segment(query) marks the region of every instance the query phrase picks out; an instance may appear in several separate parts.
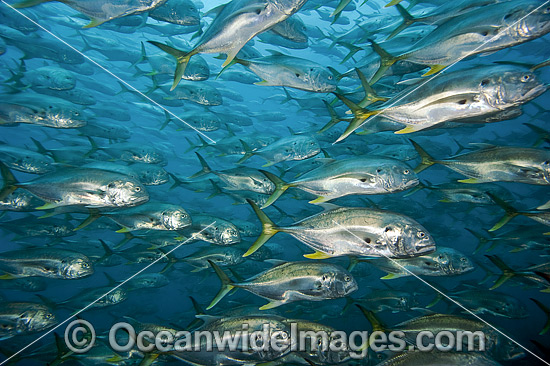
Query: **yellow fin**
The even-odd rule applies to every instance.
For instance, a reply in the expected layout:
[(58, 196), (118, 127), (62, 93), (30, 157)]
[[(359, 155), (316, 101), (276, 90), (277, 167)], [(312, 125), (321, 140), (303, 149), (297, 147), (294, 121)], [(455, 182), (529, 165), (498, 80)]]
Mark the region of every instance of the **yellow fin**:
[(42, 210), (53, 209), (59, 206), (55, 203), (53, 203), (49, 202), (51, 203), (46, 203), (43, 205), (35, 208), (38, 210)]
[(389, 7), (399, 4), (402, 0), (393, 0), (391, 1), (387, 4), (385, 6), (386, 8)]
[(447, 67), (447, 65), (434, 65), (432, 66), (431, 66), (429, 71), (425, 73), (422, 77), (430, 76), (439, 72)]
[(380, 279), (384, 280), (388, 280), (397, 278), (402, 277), (394, 273), (390, 273), (385, 276), (381, 277)]
[(88, 24), (82, 27), (85, 28), (92, 28), (104, 23), (105, 21), (106, 20), (95, 19), (97, 18), (92, 18)]
[(126, 227), (122, 227), (122, 228), (116, 231), (116, 233), (127, 233), (131, 231), (130, 229)]
[(408, 127), (404, 127), (406, 128), (394, 132), (394, 134), (406, 134), (418, 131), (419, 129), (414, 126), (407, 126)]
[(280, 301), (272, 301), (260, 307), (259, 310), (266, 310), (274, 308), (284, 304)]
[(305, 258), (312, 259), (325, 259), (332, 258), (332, 256), (328, 255), (328, 254), (317, 251), (314, 253), (304, 255)]
[(268, 81), (264, 80), (263, 80), (259, 82), (255, 82), (254, 85), (256, 85), (265, 86), (270, 85)]
[(11, 280), (17, 278), (17, 277), (10, 274), (6, 274), (1, 276), (0, 275), (0, 280)]
[(311, 201), (308, 202), (311, 204), (315, 204), (322, 203), (326, 202), (330, 200), (329, 198), (323, 196), (319, 196), (319, 197)]
[(458, 180), (458, 182), (463, 183), (472, 184), (479, 183), (479, 180), (476, 178), (468, 178), (470, 179), (466, 179)]

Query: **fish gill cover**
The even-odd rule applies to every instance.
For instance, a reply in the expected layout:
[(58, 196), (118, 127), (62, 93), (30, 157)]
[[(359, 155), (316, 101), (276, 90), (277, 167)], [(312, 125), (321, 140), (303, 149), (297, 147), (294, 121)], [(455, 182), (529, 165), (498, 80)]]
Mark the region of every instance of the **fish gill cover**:
[[(195, 0), (26, 0), (0, 2), (0, 56), (2, 84), (0, 94), (0, 243), (0, 364), (162, 365), (184, 362), (195, 365), (540, 365), (549, 363), (550, 269), (550, 148), (548, 83), (550, 2), (539, 0), (362, 0), (233, 0), (227, 3)], [(452, 352), (367, 349), (373, 342), (361, 342), (357, 358), (349, 348), (326, 350), (316, 343), (306, 349), (276, 352), (239, 349), (190, 352), (112, 348), (110, 329), (119, 322), (127, 322), (138, 332), (240, 330), (245, 323), (256, 331), (263, 323), (286, 332), (292, 323), (311, 332), (401, 331), (408, 346), (420, 331), (483, 331), (487, 339), (485, 352)], [(68, 322), (87, 320), (98, 335), (85, 353), (69, 349)], [(122, 344), (136, 337), (119, 331)], [(90, 341), (89, 331), (72, 340)], [(150, 335), (140, 341), (154, 345)]]

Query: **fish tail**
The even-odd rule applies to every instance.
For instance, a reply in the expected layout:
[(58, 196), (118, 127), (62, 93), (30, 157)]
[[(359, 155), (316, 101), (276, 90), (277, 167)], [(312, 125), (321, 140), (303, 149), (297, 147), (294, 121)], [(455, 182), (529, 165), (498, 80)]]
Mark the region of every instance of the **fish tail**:
[(86, 136), (90, 143), (91, 147), (91, 149), (86, 153), (85, 153), (83, 157), (86, 158), (90, 157), (90, 156), (96, 152), (99, 148), (96, 142), (90, 136)]
[(141, 42), (141, 51), (140, 56), (131, 66), (131, 67), (135, 67), (139, 64), (143, 62), (148, 60), (147, 53), (146, 55), (145, 47), (143, 42)]
[(220, 290), (210, 304), (206, 309), (207, 311), (213, 307), (228, 293), (235, 287), (230, 279), (216, 264), (209, 260), (208, 261), (212, 267), (220, 280), (222, 285)]
[(264, 170), (260, 170), (269, 180), (275, 184), (275, 190), (261, 208), (264, 209), (268, 207), (276, 201), (288, 188), (293, 185), (285, 182), (279, 177), (274, 174)]
[(375, 110), (369, 111), (362, 108), (344, 96), (336, 93), (334, 93), (337, 97), (339, 99), (350, 109), (354, 116), (354, 118), (350, 121), (349, 125), (342, 135), (335, 141), (337, 142), (342, 141), (354, 132), (357, 128), (361, 127), (365, 120), (370, 117), (379, 113), (379, 111)]
[(370, 84), (361, 70), (357, 68), (354, 68), (360, 80), (365, 93), (365, 97), (359, 102), (359, 107), (365, 108), (371, 104), (378, 102), (384, 102), (388, 100), (388, 98), (378, 96), (378, 95), (374, 90)]
[(396, 4), (396, 8), (400, 14), (403, 18), (403, 22), (386, 38), (386, 41), (388, 41), (407, 28), (411, 25), (418, 21), (418, 20), (411, 15), (402, 5), (398, 4)]
[(550, 308), (536, 299), (533, 298), (529, 298), (546, 314), (547, 317), (546, 322), (543, 328), (539, 333), (539, 335), (543, 335), (547, 333), (550, 329)]
[(188, 63), (191, 56), (192, 56), (196, 53), (193, 50), (189, 52), (185, 52), (164, 44), (158, 42), (152, 41), (147, 41), (150, 43), (164, 51), (172, 56), (176, 59), (177, 64), (175, 73), (174, 77), (174, 81), (170, 91), (173, 91), (179, 83), (183, 76)]
[(341, 64), (345, 63), (347, 61), (352, 57), (358, 52), (362, 50), (363, 50), (363, 48), (346, 42), (340, 41), (336, 43), (348, 49), (349, 51), (348, 53), (340, 63)]
[(478, 240), (478, 244), (473, 253), (476, 254), (487, 244), (490, 240), (479, 233), (472, 230), (468, 228), (464, 228), (473, 235)]
[(370, 42), (374, 51), (379, 55), (380, 59), (380, 67), (373, 76), (370, 81), (371, 86), (372, 85), (379, 81), (389, 68), (396, 62), (405, 58), (405, 56), (394, 56), (389, 53), (385, 50), (373, 40), (369, 38), (369, 42)]
[(42, 303), (51, 309), (54, 310), (58, 309), (60, 304), (59, 304), (55, 302), (49, 298), (42, 295), (36, 294), (35, 294), (41, 301)]
[(2, 177), (3, 183), (2, 187), (0, 190), (0, 201), (3, 200), (16, 190), (19, 187), (17, 186), (18, 182), (10, 170), (4, 163), (0, 161), (0, 172)]
[(223, 72), (232, 66), (238, 63), (243, 65), (246, 66), (250, 65), (250, 63), (249, 61), (240, 59), (236, 57), (234, 57), (228, 64), (223, 67), (216, 77), (217, 80)]
[(31, 7), (47, 2), (54, 1), (52, 0), (24, 0), (12, 5), (13, 7), (17, 9), (22, 8)]
[(101, 213), (96, 209), (90, 209), (89, 211), (89, 215), (81, 224), (76, 227), (73, 231), (77, 231), (80, 230), (89, 225), (101, 217)]
[(251, 199), (247, 199), (248, 204), (249, 203), (260, 220), (262, 224), (262, 233), (243, 256), (244, 257), (248, 256), (252, 254), (256, 251), (266, 242), (280, 230), (267, 216)]
[(548, 141), (549, 135), (549, 133), (545, 130), (544, 129), (537, 126), (529, 123), (524, 124), (532, 130), (539, 136), (535, 142), (532, 147), (534, 148), (540, 146), (544, 141)]
[[(192, 303), (196, 315), (205, 315), (205, 312), (196, 300), (191, 296), (189, 296), (190, 299)], [(199, 318), (195, 318), (192, 322), (188, 324), (185, 328), (187, 330), (198, 328), (199, 326), (203, 321), (203, 320)]]
[(502, 272), (501, 276), (499, 277), (495, 283), (489, 290), (493, 290), (499, 287), (511, 278), (515, 276), (516, 276), (517, 273), (503, 262), (498, 256), (494, 255), (486, 255), (486, 257), (490, 259), (493, 264), (499, 268)]
[(209, 179), (210, 182), (213, 187), (214, 191), (213, 193), (209, 195), (206, 199), (210, 199), (223, 193), (223, 191), (217, 183), (211, 179)]
[(490, 229), (487, 231), (492, 232), (498, 230), (506, 224), (512, 219), (521, 214), (517, 210), (503, 200), (489, 192), (486, 192), (489, 197), (500, 207), (505, 210), (505, 215)]
[(99, 240), (104, 251), (105, 252), (104, 255), (97, 260), (98, 263), (103, 261), (108, 258), (109, 258), (113, 255), (116, 254), (114, 250), (109, 247), (102, 239), (99, 239)]
[(254, 153), (250, 147), (246, 142), (241, 139), (238, 140), (241, 142), (241, 143), (245, 152), (244, 156), (237, 162), (237, 164), (241, 164), (248, 159), (254, 155)]
[(348, 296), (344, 299), (346, 299), (346, 303), (343, 308), (340, 314), (340, 315), (344, 315), (349, 309), (350, 307), (356, 303), (356, 300), (353, 298), (349, 296)]
[(415, 149), (421, 157), (421, 161), (419, 165), (414, 169), (414, 172), (418, 174), (419, 173), (429, 167), (435, 164), (437, 161), (424, 150), (419, 144), (412, 140), (410, 140)]
[(168, 189), (171, 190), (172, 190), (176, 188), (185, 184), (186, 182), (178, 178), (178, 177), (171, 173), (168, 173), (168, 174), (172, 179), (174, 182), (170, 188)]
[(375, 313), (370, 310), (359, 304), (355, 304), (361, 311), (363, 315), (364, 315), (371, 325), (373, 329), (373, 333), (375, 331), (383, 331), (387, 329), (387, 328), (382, 322), (375, 314)]
[(402, 1), (404, 0), (393, 0), (391, 1), (387, 4), (385, 5), (386, 9), (388, 7), (394, 6), (398, 4)]
[(354, 256), (349, 256), (350, 263), (349, 264), (347, 268), (347, 271), (350, 272), (356, 267), (359, 262), (359, 261), (358, 257)]
[(131, 240), (137, 238), (132, 233), (128, 232), (126, 233), (124, 233), (124, 239), (123, 239), (112, 248), (117, 249), (123, 246)]
[(196, 156), (197, 156), (202, 167), (202, 169), (189, 177), (188, 179), (193, 179), (212, 173), (212, 170), (207, 163), (203, 157), (197, 152), (195, 152)]
[(345, 120), (339, 117), (334, 109), (327, 101), (323, 100), (323, 101), (327, 108), (330, 116), (331, 118), (329, 122), (318, 131), (318, 133), (323, 133), (338, 123)]
[[(165, 116), (165, 119), (159, 130), (163, 130), (169, 124), (171, 120), (171, 117), (169, 113), (165, 110), (164, 112)], [(190, 141), (188, 138), (187, 140), (190, 142)]]

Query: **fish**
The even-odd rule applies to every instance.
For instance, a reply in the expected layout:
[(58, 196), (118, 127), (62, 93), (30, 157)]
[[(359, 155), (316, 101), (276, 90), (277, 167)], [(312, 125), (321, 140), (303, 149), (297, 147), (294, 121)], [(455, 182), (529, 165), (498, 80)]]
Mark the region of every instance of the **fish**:
[(336, 91), (336, 84), (333, 74), (327, 69), (317, 63), (304, 59), (286, 55), (273, 51), (271, 56), (267, 56), (250, 60), (246, 60), (235, 57), (227, 67), (237, 63), (243, 65), (258, 76), (262, 81), (255, 83), (257, 85), (290, 87), (296, 89), (319, 93), (326, 93)]
[(10, 168), (10, 169), (32, 174), (43, 174), (51, 172), (54, 170), (54, 162), (52, 158), (46, 155), (34, 151), (11, 146), (7, 144), (0, 144), (0, 160)]
[(208, 247), (202, 248), (186, 257), (182, 258), (182, 261), (194, 267), (193, 272), (201, 271), (209, 268), (208, 260), (220, 266), (232, 266), (244, 262), (242, 255), (245, 252), (235, 247), (219, 247), (215, 246), (213, 247)]
[[(64, 1), (63, 3), (84, 14), (90, 18), (90, 22), (83, 28), (89, 28), (98, 26), (108, 21), (129, 15), (147, 11), (154, 9), (163, 3), (163, 0), (150, 0), (143, 2), (121, 2), (110, 6), (101, 0), (97, 1), (84, 1), (75, 0), (71, 1)], [(53, 0), (24, 0), (12, 5), (17, 9), (35, 6)]]
[(174, 24), (186, 26), (191, 25), (198, 25), (200, 22), (200, 18), (199, 11), (193, 1), (189, 0), (167, 0), (160, 5), (149, 12), (149, 17), (158, 20), (168, 22)]
[(468, 257), (453, 248), (442, 247), (438, 247), (435, 251), (412, 258), (400, 259), (381, 258), (365, 259), (359, 259), (359, 261), (365, 261), (388, 273), (388, 274), (381, 279), (393, 279), (411, 275), (420, 276), (451, 276), (458, 275), (470, 272), (474, 270), (474, 265)]
[(78, 279), (90, 276), (94, 273), (94, 266), (88, 257), (78, 252), (69, 250), (50, 248), (32, 248), (34, 249), (15, 250), (2, 253), (0, 257), (0, 270), (6, 273), (5, 277), (12, 278), (34, 277), (32, 276), (63, 279)]
[(184, 229), (192, 224), (191, 215), (180, 206), (172, 204), (155, 202), (150, 201), (146, 203), (114, 212), (99, 212), (91, 213), (90, 217), (76, 229), (80, 229), (89, 224), (94, 220), (102, 216), (109, 218), (122, 227), (117, 232), (122, 233), (137, 230), (155, 230), (176, 231)]
[(341, 207), (324, 204), (329, 209), (299, 221), (289, 226), (281, 227), (276, 226), (252, 201), (247, 200), (262, 223), (262, 233), (250, 248), (243, 256), (247, 256), (253, 253), (275, 234), (279, 232), (286, 232), (313, 249), (315, 253), (304, 256), (311, 259), (323, 259), (342, 255), (357, 256), (382, 256), (392, 258), (405, 258), (419, 256), (435, 251), (435, 242), (425, 228), (412, 219), (400, 214), (387, 211), (356, 207)]
[(233, 0), (228, 3), (216, 8), (217, 14), (214, 20), (205, 31), (198, 42), (191, 51), (185, 52), (161, 43), (153, 41), (147, 41), (176, 58), (177, 65), (173, 83), (170, 90), (174, 90), (182, 78), (190, 58), (194, 55), (200, 53), (214, 53), (221, 52), (227, 54), (227, 59), (222, 66), (229, 64), (245, 44), (255, 36), (289, 17), (298, 11), (304, 4), (306, 0)]
[(0, 306), (0, 339), (5, 340), (19, 335), (34, 334), (51, 328), (57, 324), (58, 322), (52, 310), (46, 306), (42, 304), (30, 302), (3, 302)]
[(86, 125), (85, 114), (78, 106), (63, 99), (51, 96), (46, 96), (42, 94), (28, 95), (16, 95), (10, 96), (2, 96), (2, 101), (0, 104), (0, 126), (7, 126), (22, 123), (61, 129), (82, 127)]
[(543, 150), (509, 146), (482, 145), (479, 150), (462, 154), (443, 160), (434, 160), (418, 143), (411, 141), (423, 160), (415, 169), (416, 174), (437, 163), (443, 165), (469, 178), (460, 180), (459, 182), (472, 184), (492, 182), (514, 182), (538, 185), (550, 185), (550, 153)]
[(298, 135), (279, 139), (279, 140), (256, 150), (252, 150), (248, 143), (240, 139), (246, 154), (236, 163), (241, 164), (253, 155), (257, 155), (267, 160), (267, 163), (262, 166), (265, 167), (273, 165), (283, 161), (294, 160), (302, 160), (310, 158), (318, 154), (322, 150), (318, 142), (314, 137)]
[(149, 195), (143, 185), (138, 181), (125, 175), (98, 169), (84, 168), (70, 168), (58, 170), (41, 176), (29, 182), (19, 183), (5, 165), (0, 162), (0, 168), (4, 182), (4, 186), (0, 192), (0, 200), (4, 198), (18, 188), (23, 188), (47, 203), (37, 209), (49, 209), (59, 207), (75, 205), (90, 208), (115, 207), (125, 207), (137, 205), (148, 201)]
[(277, 187), (270, 198), (262, 208), (263, 209), (270, 205), (285, 191), (290, 187), (298, 188), (318, 196), (315, 200), (309, 202), (315, 204), (329, 201), (344, 196), (358, 194), (386, 194), (404, 191), (417, 185), (419, 181), (412, 169), (405, 164), (397, 160), (378, 157), (358, 158), (335, 160), (303, 174), (299, 179), (286, 183), (278, 177), (268, 171), (262, 171)]
[(260, 310), (266, 310), (299, 300), (318, 301), (343, 297), (357, 290), (358, 286), (352, 275), (343, 268), (332, 264), (308, 262), (293, 262), (283, 263), (242, 282), (232, 282), (222, 270), (213, 262), (209, 260), (209, 262), (222, 282), (222, 288), (207, 308), (207, 310), (213, 307), (230, 291), (235, 288), (241, 288), (267, 299), (269, 303), (261, 307)]
[[(351, 107), (355, 117), (346, 130), (336, 141), (343, 140), (359, 127), (364, 125), (367, 130), (371, 122), (381, 118), (406, 127), (395, 131), (399, 134), (411, 133), (437, 126), (450, 121), (456, 122), (481, 121), (493, 122), (516, 117), (519, 106), (539, 96), (547, 90), (547, 86), (528, 68), (512, 65), (487, 65), (471, 69), (449, 72), (434, 79), (430, 82), (412, 86), (406, 89), (387, 102), (387, 107), (383, 106), (373, 110), (365, 110), (352, 103)], [(369, 117), (373, 118), (367, 121)]]

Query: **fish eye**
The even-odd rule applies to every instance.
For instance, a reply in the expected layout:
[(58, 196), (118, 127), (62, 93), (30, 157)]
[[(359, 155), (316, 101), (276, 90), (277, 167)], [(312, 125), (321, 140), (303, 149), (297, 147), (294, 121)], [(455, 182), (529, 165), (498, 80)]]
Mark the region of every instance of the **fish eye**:
[(300, 77), (300, 74), (298, 73), (295, 74), (296, 77)]
[(410, 173), (411, 172), (407, 169), (402, 172), (406, 175)]
[(481, 86), (485, 86), (489, 84), (490, 82), (490, 80), (488, 79), (483, 79), (481, 82)]
[(424, 238), (426, 234), (424, 232), (420, 231), (417, 233), (417, 236), (420, 238)]
[(344, 279), (345, 282), (347, 282), (351, 281), (351, 277), (349, 276), (345, 276)]
[(531, 76), (530, 74), (526, 74), (521, 77), (521, 82), (527, 82), (531, 80)]
[(141, 188), (139, 187), (135, 187), (134, 191), (135, 189), (135, 192), (140, 192), (141, 190)]
[(328, 78), (330, 81), (331, 79), (332, 81), (333, 77), (329, 75)]

